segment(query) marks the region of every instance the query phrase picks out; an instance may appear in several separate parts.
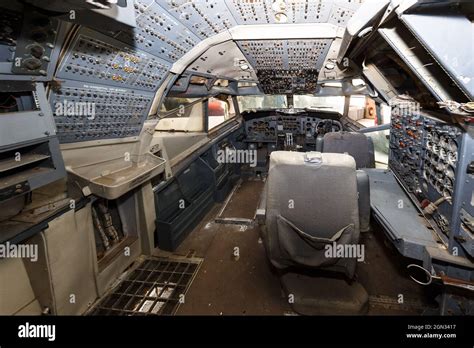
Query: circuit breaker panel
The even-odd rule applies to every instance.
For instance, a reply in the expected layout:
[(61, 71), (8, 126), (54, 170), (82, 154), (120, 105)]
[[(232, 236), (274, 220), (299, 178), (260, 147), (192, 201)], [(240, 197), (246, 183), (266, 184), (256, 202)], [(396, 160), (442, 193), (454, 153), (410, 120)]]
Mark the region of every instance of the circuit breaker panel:
[(126, 89), (109, 86), (91, 85), (77, 81), (64, 81), (61, 86), (53, 90), (50, 99), (51, 104), (55, 113), (55, 121), (61, 143), (65, 143), (136, 136), (140, 133), (143, 124), (154, 97), (153, 93), (144, 91)]
[(472, 257), (474, 253), (473, 245), (474, 225), (474, 203), (473, 199), (474, 185), (474, 157), (471, 150), (474, 143), (472, 134), (458, 126), (444, 122), (427, 113), (404, 111), (398, 108), (393, 108), (390, 143), (390, 167), (394, 172), (403, 186), (416, 202), (446, 245), (453, 245), (459, 243), (462, 247), (462, 252)]
[[(58, 129), (58, 134), (62, 143), (129, 137), (135, 137), (139, 135), (152, 103), (155, 93), (165, 78), (171, 66), (170, 62), (146, 52), (127, 45), (115, 39), (87, 28), (82, 28), (77, 34), (59, 68), (57, 75), (58, 82), (53, 88), (50, 100)], [(68, 111), (68, 105), (76, 107), (81, 106), (81, 110)]]
[(56, 75), (58, 79), (69, 79), (94, 83), (104, 84), (126, 88), (131, 88), (150, 91), (156, 91), (171, 65), (161, 59), (127, 46), (111, 38), (83, 27), (78, 34), (67, 55), (60, 66), (58, 74)]

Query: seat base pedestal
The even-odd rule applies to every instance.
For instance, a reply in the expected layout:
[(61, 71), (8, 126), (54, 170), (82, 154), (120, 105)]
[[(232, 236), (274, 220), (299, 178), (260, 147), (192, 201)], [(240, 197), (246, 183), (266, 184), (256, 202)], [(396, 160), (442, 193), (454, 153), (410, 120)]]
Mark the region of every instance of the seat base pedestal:
[[(293, 273), (287, 273), (280, 278), (281, 284), (293, 310), (297, 313), (303, 315), (350, 315), (365, 314), (368, 309), (369, 296), (365, 289), (361, 284), (354, 281), (350, 285), (346, 280), (333, 278), (321, 277), (313, 277), (305, 275)], [(290, 300), (294, 300), (292, 304)]]

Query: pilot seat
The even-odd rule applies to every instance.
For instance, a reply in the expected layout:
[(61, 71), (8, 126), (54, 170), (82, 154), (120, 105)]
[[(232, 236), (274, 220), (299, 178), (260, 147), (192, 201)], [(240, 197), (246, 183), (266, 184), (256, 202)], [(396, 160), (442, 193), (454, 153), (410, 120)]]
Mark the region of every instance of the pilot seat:
[(276, 151), (271, 154), (269, 171), (266, 185), (257, 216), (260, 215), (262, 239), (270, 262), (280, 275), (282, 287), (294, 311), (301, 314), (359, 314), (367, 311), (368, 295), (364, 288), (354, 280), (357, 260), (355, 253), (336, 253), (336, 249), (348, 251), (362, 248), (359, 244), (360, 230), (357, 172), (355, 159), (347, 154), (311, 152), (306, 153), (281, 151)]

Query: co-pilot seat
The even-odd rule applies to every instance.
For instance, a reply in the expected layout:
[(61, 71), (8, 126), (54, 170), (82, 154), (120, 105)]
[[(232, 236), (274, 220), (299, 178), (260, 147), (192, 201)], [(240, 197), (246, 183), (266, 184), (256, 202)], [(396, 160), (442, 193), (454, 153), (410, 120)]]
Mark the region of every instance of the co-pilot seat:
[(352, 156), (355, 160), (357, 169), (371, 168), (375, 168), (374, 144), (371, 138), (362, 133), (342, 131), (344, 132), (334, 132), (326, 133), (323, 138), (323, 142), (320, 144), (322, 152), (329, 153), (346, 153)]
[[(339, 154), (312, 152), (308, 153), (277, 151), (271, 154), (263, 208), (265, 215), (265, 224), (262, 228), (262, 238), (270, 263), (283, 274), (281, 278), (283, 288), (294, 310), (302, 314), (355, 314), (365, 312), (368, 296), (364, 289), (357, 283), (353, 281), (357, 261), (355, 252), (351, 258), (347, 253), (342, 256), (336, 254), (336, 246), (350, 245), (356, 251), (360, 236), (359, 223), (358, 190), (355, 159), (347, 154)], [(323, 271), (324, 276), (311, 274), (313, 270)]]
[(357, 171), (357, 176), (359, 184), (359, 205), (360, 227), (361, 232), (368, 232), (370, 229), (370, 186), (368, 174), (363, 170), (367, 168), (375, 168), (375, 158), (374, 145), (372, 139), (364, 134), (355, 132), (333, 132), (327, 133), (323, 136), (318, 137), (317, 142), (317, 150), (326, 153), (346, 153), (350, 155), (355, 159)]

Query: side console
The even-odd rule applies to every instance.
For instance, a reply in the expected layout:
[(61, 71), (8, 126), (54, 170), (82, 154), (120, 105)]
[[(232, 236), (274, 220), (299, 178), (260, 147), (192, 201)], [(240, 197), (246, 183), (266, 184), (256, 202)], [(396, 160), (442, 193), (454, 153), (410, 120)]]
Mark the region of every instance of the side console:
[(41, 83), (35, 83), (19, 81), (0, 82), (0, 95), (4, 105), (0, 110), (0, 202), (22, 195), (61, 178), (66, 175), (62, 157), (59, 148), (59, 143), (55, 133), (55, 127), (52, 113), (46, 98), (45, 90)]

